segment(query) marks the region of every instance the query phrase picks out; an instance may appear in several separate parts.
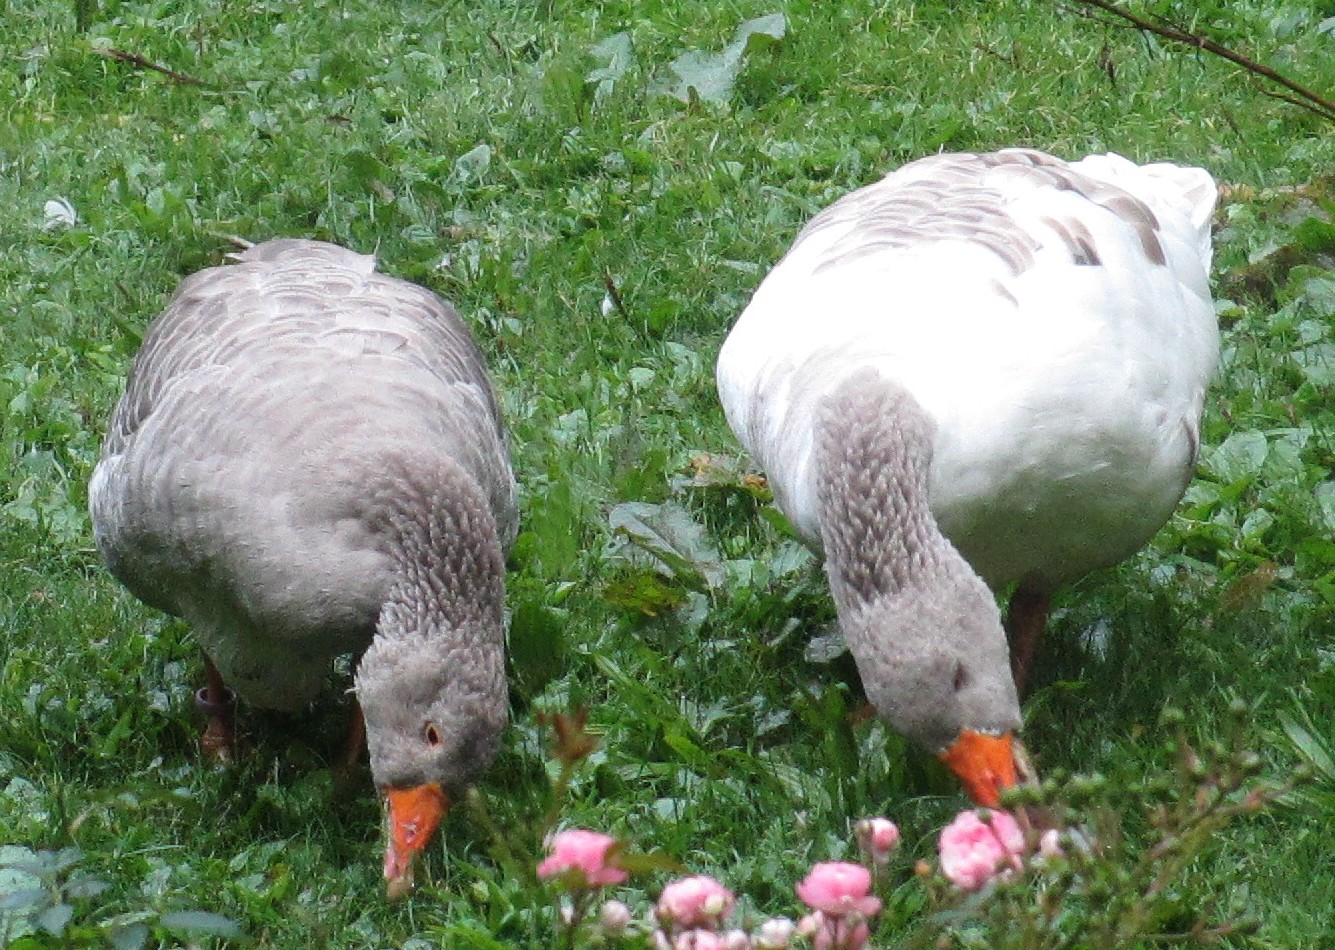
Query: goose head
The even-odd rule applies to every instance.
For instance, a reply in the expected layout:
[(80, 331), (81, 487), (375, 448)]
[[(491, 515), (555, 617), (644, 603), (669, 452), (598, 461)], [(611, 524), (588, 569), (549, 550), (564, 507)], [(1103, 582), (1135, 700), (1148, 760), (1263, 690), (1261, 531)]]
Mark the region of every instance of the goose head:
[[(383, 870), (392, 897), (411, 889), (413, 858), (428, 844), (451, 804), (482, 775), (496, 755), (508, 719), (502, 666), (480, 649), (440, 651), (424, 638), (379, 637), (366, 652), (359, 668), (356, 687), (365, 720), (372, 778), (388, 806), (389, 835)], [(453, 630), (452, 634), (486, 642), (490, 636), (471, 637), (468, 631)]]
[(989, 588), (939, 530), (928, 506), (928, 482), (935, 425), (908, 392), (869, 369), (853, 373), (831, 390), (822, 405), (817, 439), (818, 489), (823, 547), (839, 622), (871, 702), (890, 725), (941, 758), (960, 779), (967, 793), (980, 805), (997, 806), (1001, 790), (1018, 782), (1013, 738), (1022, 721), (998, 607)]
[(923, 564), (924, 574), (914, 585), (892, 592), (856, 591), (834, 581), (836, 567), (829, 565), (833, 586), (842, 590), (836, 596), (842, 633), (855, 657), (870, 701), (894, 729), (939, 757), (957, 775), (969, 797), (982, 806), (997, 807), (1001, 790), (1017, 783), (1013, 736), (1020, 725), (1019, 705), (997, 608), (990, 590), (973, 573)]
[[(503, 562), (494, 522), (485, 499), (470, 478), (448, 469), (435, 474), (444, 484), (418, 501), (409, 517), (391, 517), (392, 552), (400, 575), (379, 615), (375, 638), (362, 656), (355, 677), (355, 690), (364, 716), (372, 779), (387, 804), (389, 831), (383, 870), (391, 898), (411, 890), (413, 860), (431, 839), (451, 804), (484, 773), (495, 757), (509, 716), (504, 663)], [(410, 488), (399, 488), (394, 505), (401, 510), (418, 495)]]

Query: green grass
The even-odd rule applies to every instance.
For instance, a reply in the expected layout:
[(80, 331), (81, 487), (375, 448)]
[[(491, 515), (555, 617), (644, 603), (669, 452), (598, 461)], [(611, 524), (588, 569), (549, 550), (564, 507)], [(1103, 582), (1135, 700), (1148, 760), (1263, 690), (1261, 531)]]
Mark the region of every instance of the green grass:
[[(562, 820), (607, 830), (725, 880), (754, 910), (793, 913), (791, 886), (812, 860), (846, 855), (850, 821), (887, 812), (903, 824), (910, 857), (930, 856), (936, 829), (963, 804), (950, 782), (878, 724), (847, 725), (861, 697), (848, 661), (814, 663), (805, 649), (834, 619), (818, 569), (735, 478), (710, 488), (689, 484), (696, 454), (745, 468), (713, 395), (712, 367), (719, 343), (759, 280), (814, 210), (898, 164), (934, 151), (1033, 145), (1067, 157), (1103, 150), (1203, 165), (1237, 190), (1218, 215), (1216, 275), (1226, 355), (1208, 403), (1202, 469), (1177, 516), (1142, 554), (1065, 592), (1057, 607), (1026, 732), (1043, 768), (1133, 775), (1165, 766), (1160, 711), (1176, 704), (1200, 740), (1221, 736), (1230, 698), (1249, 705), (1248, 739), (1278, 781), (1304, 757), (1284, 723), (1307, 723), (1308, 751), (1335, 750), (1335, 409), (1331, 396), (1335, 355), (1335, 128), (1273, 97), (1236, 67), (1038, 2), (430, 2), (112, 2), (93, 7), (83, 34), (69, 0), (7, 0), (0, 51), (0, 359), (0, 842), (33, 850), (80, 849), (76, 865), (50, 869), (51, 905), (74, 908), (64, 941), (97, 943), (99, 928), (146, 926), (163, 946), (226, 927), (214, 918), (163, 916), (193, 909), (223, 915), (257, 947), (551, 946), (555, 926), (527, 879), (495, 854), (489, 822), (535, 856), (552, 771), (537, 713), (587, 705), (602, 746), (574, 778)], [(84, 509), (86, 479), (139, 334), (183, 274), (219, 261), (227, 235), (320, 237), (378, 253), (384, 268), (454, 299), (488, 353), (501, 391), (523, 493), (524, 529), (510, 562), (515, 714), (503, 755), (481, 789), (487, 816), (457, 808), (427, 860), (427, 884), (400, 906), (381, 899), (378, 807), (369, 785), (336, 795), (327, 767), (343, 724), (342, 681), (311, 714), (289, 721), (245, 712), (251, 754), (229, 773), (199, 767), (191, 702), (199, 658), (185, 627), (138, 604), (99, 567)], [(1183, 906), (1258, 917), (1260, 934), (1234, 944), (1292, 948), (1326, 946), (1335, 891), (1329, 853), (1335, 774), (1325, 773), (1296, 797), (1217, 836), (1175, 885)], [(1190, 4), (1195, 25), (1325, 92), (1335, 90), (1331, 3), (1273, 2)], [(778, 42), (754, 42), (725, 103), (683, 102), (657, 92), (685, 51), (722, 52), (745, 20), (783, 11), (788, 33)], [(668, 569), (610, 526), (629, 501), (660, 505), (670, 545), (695, 567)], [(198, 88), (93, 53), (121, 48), (206, 82)], [(43, 203), (63, 196), (79, 213), (76, 226), (43, 229)], [(611, 62), (592, 48), (624, 31), (634, 60)], [(624, 892), (654, 894), (663, 876), (647, 875)], [(40, 932), (15, 946), (66, 945)], [(895, 891), (913, 918), (907, 873)], [(604, 312), (609, 280), (625, 304)]]

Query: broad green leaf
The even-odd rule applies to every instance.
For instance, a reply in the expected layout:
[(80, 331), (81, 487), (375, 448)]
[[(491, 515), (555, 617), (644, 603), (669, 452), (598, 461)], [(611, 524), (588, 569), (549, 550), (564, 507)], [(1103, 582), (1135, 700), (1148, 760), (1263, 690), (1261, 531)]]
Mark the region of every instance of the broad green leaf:
[(808, 662), (821, 664), (830, 663), (848, 653), (848, 649), (841, 631), (837, 625), (832, 625), (824, 632), (811, 637), (805, 649), (804, 656)]
[(106, 931), (108, 937), (114, 950), (141, 950), (147, 942), (150, 935), (150, 929), (143, 923), (133, 923), (128, 925), (111, 928)]
[[(1335, 313), (1335, 277), (1323, 275), (1310, 277), (1304, 284), (1300, 298), (1312, 312), (1321, 317), (1327, 317)], [(1331, 226), (1333, 235), (1335, 233), (1335, 226)]]
[(201, 935), (234, 938), (242, 936), (242, 932), (236, 923), (229, 918), (219, 914), (198, 910), (171, 911), (160, 918), (160, 924), (165, 928)]
[(783, 13), (774, 13), (747, 21), (739, 27), (732, 42), (719, 53), (708, 53), (697, 50), (688, 51), (672, 62), (669, 67), (675, 78), (659, 84), (658, 91), (688, 103), (695, 99), (716, 104), (725, 103), (730, 97), (747, 55), (756, 50), (781, 41), (786, 34), (787, 20)]
[(686, 599), (686, 595), (679, 587), (671, 586), (655, 573), (651, 571), (640, 571), (608, 584), (603, 591), (603, 596), (609, 603), (653, 617), (661, 615), (681, 605)]
[(554, 477), (544, 495), (534, 498), (527, 520), (528, 529), (516, 540), (516, 556), (526, 554), (537, 563), (542, 576), (551, 579), (563, 578), (571, 574), (582, 551), (580, 538), (581, 528), (578, 506), (569, 480)]
[(57, 938), (61, 937), (73, 916), (74, 910), (69, 904), (61, 903), (48, 908), (39, 915), (36, 920), (39, 927)]
[(590, 54), (602, 64), (586, 74), (585, 82), (595, 86), (594, 95), (596, 102), (611, 94), (615, 85), (634, 64), (634, 56), (630, 33), (623, 31), (608, 36), (589, 49)]
[(636, 502), (625, 502), (614, 507), (609, 514), (609, 526), (614, 538), (609, 556), (620, 557), (633, 563), (647, 561), (651, 566), (690, 589), (718, 588), (725, 579), (719, 553), (703, 527), (682, 507), (671, 502), (658, 505)]
[(1335, 481), (1325, 481), (1316, 486), (1315, 497), (1321, 509), (1323, 518), (1328, 529), (1335, 532)]
[(48, 897), (47, 892), (41, 888), (11, 889), (0, 895), (0, 911), (11, 911), (29, 910), (43, 903)]
[(1335, 223), (1318, 216), (1309, 216), (1292, 228), (1292, 237), (1296, 245), (1307, 251), (1320, 251), (1335, 248)]
[(367, 187), (374, 181), (392, 180), (393, 172), (379, 158), (366, 149), (352, 149), (343, 154), (341, 164), (350, 181), (360, 187)]
[(62, 890), (67, 898), (83, 898), (92, 897), (102, 893), (110, 886), (105, 880), (85, 874), (78, 874), (66, 882)]
[(1231, 433), (1221, 445), (1206, 455), (1205, 468), (1219, 481), (1225, 484), (1232, 484), (1255, 477), (1260, 471), (1265, 461), (1268, 450), (1268, 444), (1265, 434), (1256, 430)]
[(465, 181), (472, 181), (476, 180), (486, 173), (490, 165), (492, 156), (492, 147), (484, 142), (456, 158), (454, 165), (454, 172), (461, 179)]
[(22, 874), (26, 879), (34, 874), (33, 868), (36, 861), (36, 854), (30, 849), (22, 846), (5, 844), (0, 846), (0, 893), (4, 892), (5, 872)]
[(1293, 357), (1308, 382), (1314, 386), (1323, 388), (1335, 386), (1335, 343), (1321, 343), (1295, 351)]
[(567, 649), (565, 621), (557, 611), (551, 610), (531, 595), (519, 601), (511, 617), (508, 640), (508, 658), (514, 679), (514, 684), (521, 695), (530, 700), (536, 696), (563, 671)]
[(1241, 536), (1248, 539), (1259, 539), (1275, 522), (1274, 516), (1264, 508), (1258, 508), (1248, 513), (1244, 520), (1240, 530)]

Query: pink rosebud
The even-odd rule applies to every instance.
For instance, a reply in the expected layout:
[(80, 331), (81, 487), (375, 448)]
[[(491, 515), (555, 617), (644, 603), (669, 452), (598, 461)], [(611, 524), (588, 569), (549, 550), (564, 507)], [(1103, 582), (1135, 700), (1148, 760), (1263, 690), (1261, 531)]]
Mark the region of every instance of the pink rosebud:
[(714, 927), (731, 913), (735, 900), (734, 895), (715, 879), (704, 874), (671, 881), (663, 890), (656, 907), (657, 916), (661, 922), (679, 927)]
[(754, 945), (757, 950), (787, 950), (797, 929), (793, 921), (786, 918), (774, 918), (764, 922), (757, 931), (754, 940)]
[(803, 937), (812, 938), (825, 927), (825, 915), (819, 911), (815, 911), (801, 918), (796, 925), (796, 932)]
[(836, 946), (842, 950), (863, 950), (870, 938), (870, 929), (866, 921), (860, 921), (854, 924), (843, 922), (839, 925), (839, 931), (836, 936)]
[(868, 917), (877, 914), (881, 908), (881, 900), (869, 895), (871, 884), (870, 872), (860, 865), (843, 862), (827, 862), (815, 865), (804, 880), (796, 886), (797, 896), (810, 907), (832, 917), (843, 917), (853, 914)]
[(556, 834), (549, 844), (549, 856), (537, 866), (538, 877), (545, 879), (555, 876), (567, 876), (571, 887), (589, 888), (622, 883), (628, 878), (627, 873), (616, 865), (612, 850), (619, 844), (614, 838), (600, 833), (581, 829), (570, 829)]
[(727, 932), (724, 936), (724, 943), (726, 950), (752, 950), (752, 941), (745, 931), (738, 929), (734, 929)]
[(732, 950), (732, 945), (728, 942), (728, 938), (712, 930), (704, 929), (691, 929), (679, 933), (671, 944), (673, 950)]
[(891, 854), (900, 841), (900, 831), (893, 822), (883, 817), (874, 817), (861, 820), (855, 825), (854, 832), (861, 849), (875, 867), (882, 868), (888, 865)]
[(1060, 844), (1060, 833), (1056, 828), (1045, 831), (1042, 835), (1039, 844), (1039, 853), (1047, 859), (1065, 857), (1065, 853)]
[[(939, 850), (942, 873), (955, 885), (969, 891), (976, 891), (1004, 869), (1021, 867), (1020, 857), (1025, 849), (1024, 835), (1012, 816), (1002, 811), (970, 811), (961, 812), (940, 834)], [(986, 816), (986, 820), (979, 817), (980, 813)]]
[(816, 911), (800, 920), (795, 930), (810, 941), (814, 950), (862, 950), (870, 938), (870, 929), (865, 920), (858, 916), (848, 917), (827, 916), (820, 911)]
[(621, 934), (630, 924), (632, 917), (631, 909), (625, 903), (615, 900), (608, 900), (601, 906), (599, 916), (599, 924), (605, 932), (615, 935)]
[(808, 939), (816, 950), (830, 950), (833, 941), (832, 930), (830, 923), (822, 912), (816, 911), (803, 917), (798, 922), (796, 928), (798, 934)]

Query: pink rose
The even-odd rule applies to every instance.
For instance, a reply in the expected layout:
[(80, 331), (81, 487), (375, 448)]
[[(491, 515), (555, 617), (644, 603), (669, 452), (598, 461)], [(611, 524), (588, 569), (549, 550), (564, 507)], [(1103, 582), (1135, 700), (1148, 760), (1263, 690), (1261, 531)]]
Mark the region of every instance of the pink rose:
[(827, 862), (815, 865), (804, 880), (796, 886), (797, 896), (810, 907), (830, 917), (842, 917), (855, 914), (868, 918), (881, 910), (881, 900), (870, 895), (871, 881), (870, 871), (860, 865), (843, 862)]
[(568, 875), (572, 887), (598, 887), (625, 882), (628, 874), (616, 865), (616, 856), (610, 852), (619, 845), (615, 838), (599, 833), (581, 829), (571, 829), (555, 834), (549, 845), (549, 856), (538, 865), (537, 873), (540, 878)]
[(731, 912), (735, 900), (734, 895), (714, 879), (703, 874), (671, 881), (663, 890), (656, 906), (656, 913), (661, 922), (683, 928), (715, 926)]
[(888, 865), (891, 854), (899, 842), (900, 836), (899, 830), (893, 822), (883, 817), (874, 817), (860, 820), (854, 827), (855, 836), (862, 850), (875, 868), (883, 868)]
[[(938, 841), (942, 873), (953, 883), (964, 890), (976, 891), (1003, 870), (1011, 868), (1019, 869), (1025, 848), (1024, 835), (1012, 816), (1002, 810), (961, 812), (942, 832)], [(986, 820), (979, 817), (980, 813), (986, 816)]]

